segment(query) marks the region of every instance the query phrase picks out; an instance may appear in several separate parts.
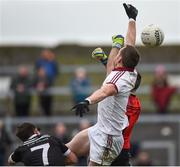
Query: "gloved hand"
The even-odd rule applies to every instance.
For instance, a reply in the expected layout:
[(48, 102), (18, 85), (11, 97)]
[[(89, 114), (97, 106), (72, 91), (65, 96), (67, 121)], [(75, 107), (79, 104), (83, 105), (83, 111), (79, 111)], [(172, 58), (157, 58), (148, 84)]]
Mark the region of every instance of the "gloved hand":
[(131, 18), (135, 20), (136, 20), (136, 16), (137, 18), (138, 11), (135, 7), (130, 4), (123, 3), (123, 5), (125, 9), (126, 13), (130, 20), (130, 18)]
[(81, 116), (79, 117), (83, 117), (83, 114), (89, 112), (89, 106), (88, 108), (89, 104), (89, 101), (87, 100), (85, 100), (75, 105), (71, 110), (75, 112), (75, 114)]
[(100, 60), (104, 60), (108, 58), (106, 54), (105, 53), (102, 48), (96, 48), (92, 53), (92, 58), (102, 61)]
[(124, 45), (124, 37), (121, 35), (116, 35), (112, 36), (112, 43), (113, 41), (112, 46), (114, 48), (121, 49)]

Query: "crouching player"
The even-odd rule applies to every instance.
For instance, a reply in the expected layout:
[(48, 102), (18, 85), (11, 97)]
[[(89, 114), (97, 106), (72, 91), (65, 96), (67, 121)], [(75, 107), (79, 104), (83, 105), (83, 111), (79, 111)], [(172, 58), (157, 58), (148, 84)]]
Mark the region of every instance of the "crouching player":
[(46, 134), (41, 136), (40, 132), (36, 126), (30, 123), (24, 123), (17, 128), (16, 136), (24, 143), (16, 149), (9, 157), (8, 162), (9, 165), (13, 165), (19, 162), (23, 163), (26, 166), (62, 166), (70, 164), (74, 164), (78, 161), (74, 153), (66, 146), (61, 142), (61, 140), (55, 137)]

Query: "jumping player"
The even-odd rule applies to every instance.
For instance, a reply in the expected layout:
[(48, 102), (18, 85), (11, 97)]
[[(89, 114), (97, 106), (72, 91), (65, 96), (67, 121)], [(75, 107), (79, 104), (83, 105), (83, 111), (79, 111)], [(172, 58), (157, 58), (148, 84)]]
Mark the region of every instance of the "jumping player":
[[(130, 164), (130, 141), (131, 135), (133, 128), (139, 117), (141, 109), (141, 105), (139, 100), (137, 96), (134, 94), (140, 85), (141, 80), (141, 76), (138, 72), (138, 74), (135, 86), (131, 93), (129, 97), (126, 114), (128, 116), (129, 126), (124, 130), (123, 131), (124, 143), (123, 148), (119, 156), (113, 161), (111, 165), (116, 166), (129, 166)], [(118, 50), (124, 46), (124, 37), (121, 35), (116, 35), (112, 37), (113, 45), (112, 43), (112, 48), (111, 52), (109, 56), (110, 59), (113, 60), (113, 58), (118, 52)], [(100, 61), (106, 67), (107, 67), (108, 57), (105, 53), (101, 48), (96, 48), (92, 53), (92, 57)], [(138, 14), (137, 9), (136, 10), (133, 6), (129, 5), (130, 9), (131, 7), (133, 12)], [(128, 6), (125, 5), (125, 8), (126, 10)], [(134, 17), (134, 21), (136, 18), (137, 17)], [(136, 39), (136, 36), (133, 38)]]
[[(112, 162), (111, 166), (130, 166), (130, 140), (133, 128), (139, 117), (141, 109), (141, 106), (140, 101), (136, 95), (134, 94), (140, 85), (141, 81), (141, 76), (138, 72), (138, 74), (135, 87), (131, 92), (130, 96), (129, 97), (128, 103), (126, 111), (126, 115), (128, 116), (129, 125), (125, 130), (124, 128), (123, 133), (124, 143), (123, 148), (121, 152), (117, 158)], [(92, 53), (92, 57), (96, 59), (102, 63), (106, 67), (108, 61), (108, 57), (105, 53), (101, 48), (96, 48)], [(112, 48), (116, 47), (118, 49), (124, 45), (124, 40), (123, 36), (119, 35), (117, 35), (112, 37), (113, 43)]]
[(96, 91), (90, 96), (86, 99), (73, 107), (73, 109), (76, 113), (76, 114), (81, 116), (89, 110), (88, 105), (98, 103), (98, 119), (97, 124), (87, 130), (81, 132), (74, 137), (71, 142), (67, 144), (70, 149), (78, 155), (88, 152), (89, 148), (88, 147), (90, 142), (90, 166), (97, 165), (110, 165), (115, 158), (119, 155), (122, 149), (124, 141), (122, 134), (123, 129), (125, 129), (128, 125), (128, 119), (125, 113), (128, 100), (131, 90), (135, 87), (135, 83), (137, 78), (137, 73), (135, 68), (139, 61), (139, 54), (134, 47), (135, 43), (134, 37), (136, 32), (135, 20), (133, 19), (134, 15), (136, 17), (131, 7), (125, 4), (124, 5), (127, 13), (130, 18), (128, 25), (128, 32), (127, 41), (125, 47), (121, 48), (113, 59), (108, 59), (107, 70), (107, 76), (101, 88)]
[(74, 153), (69, 150), (61, 141), (61, 140), (55, 137), (48, 135), (41, 135), (40, 132), (36, 126), (32, 124), (28, 123), (24, 123), (18, 127), (17, 130), (16, 136), (22, 141), (23, 141), (23, 145), (18, 147), (9, 157), (8, 162), (9, 165), (13, 165), (16, 163), (20, 162), (24, 163), (25, 166), (63, 166), (67, 164), (74, 164), (78, 161)]

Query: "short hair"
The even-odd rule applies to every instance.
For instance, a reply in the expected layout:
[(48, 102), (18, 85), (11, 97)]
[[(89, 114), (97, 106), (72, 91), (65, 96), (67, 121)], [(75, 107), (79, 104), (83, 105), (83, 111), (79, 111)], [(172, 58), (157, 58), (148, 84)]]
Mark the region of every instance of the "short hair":
[(122, 48), (121, 54), (122, 58), (122, 63), (124, 67), (131, 68), (135, 68), (139, 61), (140, 57), (140, 55), (136, 49), (136, 48), (130, 45), (126, 45), (126, 47)]
[(28, 140), (28, 138), (34, 134), (34, 130), (36, 129), (36, 126), (30, 123), (25, 123), (21, 124), (21, 125), (17, 127), (16, 136), (21, 140), (24, 142), (24, 141)]

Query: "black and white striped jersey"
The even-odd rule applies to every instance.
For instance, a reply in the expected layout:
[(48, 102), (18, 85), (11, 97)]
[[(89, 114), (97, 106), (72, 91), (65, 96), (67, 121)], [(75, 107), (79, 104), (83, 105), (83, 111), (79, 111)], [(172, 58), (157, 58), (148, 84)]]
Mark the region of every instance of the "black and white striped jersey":
[(30, 166), (63, 166), (65, 165), (64, 158), (65, 155), (69, 154), (70, 150), (61, 142), (61, 140), (55, 137), (47, 135), (32, 135), (28, 140), (24, 142), (22, 146), (20, 146), (12, 153), (11, 157), (12, 161), (17, 162), (21, 162), (25, 164), (23, 165)]

